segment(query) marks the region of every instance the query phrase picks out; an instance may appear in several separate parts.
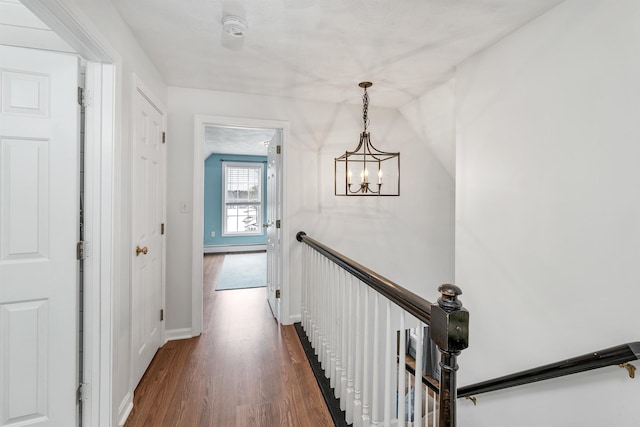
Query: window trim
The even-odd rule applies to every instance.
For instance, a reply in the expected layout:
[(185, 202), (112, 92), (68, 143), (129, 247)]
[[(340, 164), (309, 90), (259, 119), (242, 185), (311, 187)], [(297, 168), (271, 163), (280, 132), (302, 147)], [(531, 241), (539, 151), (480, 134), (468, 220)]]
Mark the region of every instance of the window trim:
[[(254, 161), (234, 161), (222, 160), (222, 179), (221, 208), (222, 212), (221, 217), (221, 235), (229, 237), (260, 236), (264, 234), (262, 226), (264, 213), (264, 209), (266, 201), (264, 195), (265, 186), (266, 184), (264, 175), (265, 171), (265, 166), (264, 162)], [(227, 169), (231, 167), (236, 168), (242, 168), (259, 169), (260, 176), (259, 202), (245, 203), (227, 203)], [(257, 231), (233, 232), (227, 232), (227, 206), (232, 205), (238, 206), (249, 205), (259, 204), (256, 221), (257, 223)]]

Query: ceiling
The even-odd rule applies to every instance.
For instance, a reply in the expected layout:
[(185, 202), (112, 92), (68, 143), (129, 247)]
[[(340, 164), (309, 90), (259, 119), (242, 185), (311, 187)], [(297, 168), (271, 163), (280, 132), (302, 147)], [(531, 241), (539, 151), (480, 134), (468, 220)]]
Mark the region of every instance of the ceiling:
[[(160, 71), (168, 85), (335, 102), (361, 103), (361, 89), (356, 85), (366, 79), (375, 83), (369, 93), (376, 106), (399, 107), (451, 78), (456, 65), (558, 4), (563, 0), (231, 0), (111, 0)], [(239, 15), (247, 21), (247, 28), (241, 49), (233, 50), (223, 46), (222, 17), (226, 14)]]
[(268, 143), (272, 140), (276, 133), (276, 129), (247, 128), (224, 126), (205, 126), (205, 138), (204, 159), (213, 153), (224, 154), (238, 154), (258, 156), (267, 156)]

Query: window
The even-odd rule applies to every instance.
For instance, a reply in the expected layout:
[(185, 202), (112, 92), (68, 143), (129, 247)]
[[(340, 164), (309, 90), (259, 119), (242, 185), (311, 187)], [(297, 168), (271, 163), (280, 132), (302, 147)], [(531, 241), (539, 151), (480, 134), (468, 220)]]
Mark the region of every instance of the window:
[(223, 235), (262, 235), (263, 194), (263, 175), (264, 165), (260, 163), (245, 163), (223, 162), (223, 190), (222, 194), (223, 200)]

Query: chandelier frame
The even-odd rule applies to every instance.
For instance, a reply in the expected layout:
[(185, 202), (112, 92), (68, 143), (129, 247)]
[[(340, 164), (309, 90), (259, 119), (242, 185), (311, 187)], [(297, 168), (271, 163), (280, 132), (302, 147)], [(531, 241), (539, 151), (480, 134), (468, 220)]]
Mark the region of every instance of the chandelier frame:
[[(334, 159), (334, 195), (339, 196), (400, 196), (400, 152), (387, 152), (377, 149), (371, 142), (370, 133), (367, 129), (369, 124), (368, 113), (369, 99), (367, 89), (372, 86), (372, 82), (363, 82), (358, 85), (364, 89), (363, 100), (363, 130), (360, 134), (359, 144), (354, 151), (348, 151)], [(360, 173), (360, 181), (354, 184), (353, 173), (354, 169)], [(392, 177), (391, 183), (383, 181), (385, 177)], [(374, 182), (370, 181), (369, 175), (374, 177)]]

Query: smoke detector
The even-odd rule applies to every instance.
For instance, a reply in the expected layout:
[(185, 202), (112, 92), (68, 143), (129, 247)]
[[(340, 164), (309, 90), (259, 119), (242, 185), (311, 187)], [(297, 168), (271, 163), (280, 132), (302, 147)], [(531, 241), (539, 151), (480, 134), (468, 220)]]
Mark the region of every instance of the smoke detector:
[(228, 15), (223, 17), (222, 21), (223, 27), (223, 33), (228, 36), (236, 38), (243, 38), (245, 34), (247, 25), (245, 20), (238, 16), (232, 15)]

